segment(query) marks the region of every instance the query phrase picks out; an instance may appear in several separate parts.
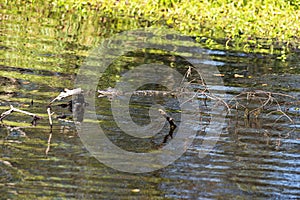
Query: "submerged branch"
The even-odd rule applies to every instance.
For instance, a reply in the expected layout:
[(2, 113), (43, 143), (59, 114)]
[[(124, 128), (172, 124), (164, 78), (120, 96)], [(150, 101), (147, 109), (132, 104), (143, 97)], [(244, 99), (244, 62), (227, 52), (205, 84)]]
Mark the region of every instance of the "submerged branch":
[(103, 97), (107, 97), (110, 99), (111, 99), (116, 96), (127, 95), (147, 96), (157, 96), (161, 95), (162, 96), (166, 96), (171, 95), (169, 96), (174, 96), (178, 95), (178, 93), (174, 91), (168, 91), (150, 90), (138, 90), (131, 92), (125, 92), (117, 90), (113, 88), (109, 88), (106, 90), (98, 90), (98, 94), (99, 93), (98, 97), (102, 98)]
[(170, 129), (168, 135), (165, 136), (163, 142), (164, 143), (166, 143), (169, 137), (170, 138), (171, 138), (172, 140), (174, 131), (175, 130), (177, 126), (176, 125), (173, 118), (167, 115), (167, 113), (161, 109), (159, 109), (160, 114), (164, 117), (165, 117), (167, 121), (168, 121), (170, 125)]
[[(234, 102), (233, 106), (237, 110), (240, 108), (244, 109), (245, 113), (244, 115), (247, 119), (249, 122), (250, 118), (250, 114), (256, 118), (264, 111), (269, 111), (266, 116), (279, 112), (280, 116), (274, 121), (274, 125), (280, 118), (286, 117), (291, 123), (295, 123), (293, 119), (282, 109), (285, 108), (281, 105), (280, 101), (280, 97), (283, 98), (287, 98), (295, 100), (298, 98), (293, 97), (293, 96), (281, 93), (275, 93), (267, 91), (260, 90), (256, 90), (254, 91), (249, 91), (243, 92), (233, 97), (229, 102), (229, 104), (230, 104)], [(273, 109), (277, 107), (277, 108), (278, 109), (274, 110)], [(254, 103), (255, 107), (252, 107)]]
[(167, 113), (161, 109), (159, 109), (160, 114), (164, 117), (165, 117), (168, 122), (169, 122), (170, 126), (176, 128), (177, 127), (175, 123), (174, 124), (174, 119), (167, 115)]

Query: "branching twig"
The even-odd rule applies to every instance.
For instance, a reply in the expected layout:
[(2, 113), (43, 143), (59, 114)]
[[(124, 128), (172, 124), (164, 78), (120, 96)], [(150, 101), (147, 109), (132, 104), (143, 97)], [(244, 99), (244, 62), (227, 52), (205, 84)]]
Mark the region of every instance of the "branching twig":
[(267, 116), (275, 112), (280, 112), (282, 115), (277, 118), (274, 123), (275, 123), (280, 119), (285, 116), (291, 123), (294, 123), (294, 121), (284, 112), (280, 109), (277, 110), (273, 111), (272, 111), (267, 114)]
[[(274, 125), (280, 118), (285, 117), (292, 123), (294, 123), (294, 122), (290, 116), (282, 110), (282, 105), (281, 107), (279, 100), (275, 97), (278, 96), (285, 97), (287, 98), (296, 99), (295, 97), (288, 95), (280, 93), (274, 93), (266, 91), (260, 90), (256, 90), (258, 91), (251, 91), (243, 92), (239, 94), (232, 98), (229, 102), (235, 101), (235, 106), (237, 110), (239, 106), (246, 110), (245, 111), (248, 120), (250, 119), (250, 114), (256, 115), (256, 117), (259, 115), (262, 110), (267, 110), (264, 106), (271, 105), (275, 105), (273, 106), (278, 108), (275, 110), (270, 111), (267, 115), (267, 116), (273, 114), (271, 113), (280, 112), (281, 115), (274, 121)], [(259, 107), (254, 108), (251, 110), (249, 110), (249, 106), (251, 101), (259, 101), (258, 106)], [(244, 100), (248, 103), (244, 105), (240, 101)]]
[(229, 114), (231, 114), (231, 110), (228, 103), (225, 102), (225, 100), (212, 94), (208, 95), (210, 94), (205, 93), (206, 97), (212, 99), (212, 100), (216, 100), (220, 102), (224, 105), (226, 106), (224, 107), (226, 107)]
[(37, 115), (38, 114), (30, 113), (31, 112), (21, 110), (16, 108), (11, 105), (10, 106), (10, 110), (3, 112), (0, 116), (0, 121), (2, 122), (4, 118), (5, 118), (9, 115), (14, 112), (18, 112), (23, 114), (28, 115), (33, 117), (33, 121), (31, 122), (33, 126), (34, 125), (35, 126), (36, 125), (36, 121), (40, 119), (41, 119), (43, 118)]
[[(47, 147), (45, 151), (45, 154), (48, 155), (48, 153), (50, 150), (52, 135), (52, 130), (53, 126), (52, 117), (53, 113), (51, 113), (51, 104), (55, 102), (55, 101), (59, 101), (67, 97), (74, 95), (78, 95), (82, 93), (82, 92), (81, 88), (77, 88), (72, 90), (67, 89), (66, 88), (64, 92), (62, 92), (48, 104), (47, 111), (50, 128), (50, 132), (47, 143)], [(62, 104), (58, 106), (66, 107), (69, 106), (71, 110), (72, 105), (72, 101), (68, 101), (70, 102), (67, 104)]]

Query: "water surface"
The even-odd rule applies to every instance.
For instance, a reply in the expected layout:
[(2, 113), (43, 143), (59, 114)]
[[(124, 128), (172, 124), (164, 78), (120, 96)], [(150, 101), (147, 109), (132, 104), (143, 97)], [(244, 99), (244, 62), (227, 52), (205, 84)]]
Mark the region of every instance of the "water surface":
[[(35, 127), (30, 126), (31, 117), (15, 113), (4, 119), (0, 129), (1, 150), (0, 163), (0, 189), (2, 199), (124, 199), (134, 198), (139, 199), (230, 199), (234, 198), (249, 199), (298, 199), (300, 191), (300, 147), (299, 109), (300, 85), (300, 64), (298, 54), (292, 54), (285, 63), (274, 56), (226, 51), (202, 49), (193, 49), (185, 43), (185, 37), (178, 38), (178, 48), (185, 48), (187, 52), (196, 50), (206, 55), (208, 59), (197, 61), (217, 67), (225, 85), (216, 86), (215, 92), (226, 92), (226, 102), (234, 108), (237, 102), (231, 99), (236, 95), (243, 93), (238, 100), (240, 106), (228, 113), (225, 126), (215, 147), (206, 157), (199, 159), (198, 154), (206, 131), (206, 126), (213, 115), (211, 108), (203, 106), (203, 101), (199, 99), (203, 112), (198, 133), (193, 143), (179, 159), (165, 168), (150, 173), (132, 174), (118, 171), (105, 166), (93, 157), (83, 145), (72, 121), (55, 119), (49, 153), (45, 154), (47, 148), (50, 131), (46, 113), (46, 105), (65, 88), (72, 88), (78, 68), (82, 65), (90, 50), (97, 46), (101, 39), (111, 37), (114, 33), (135, 28), (146, 24), (132, 24), (130, 19), (113, 20), (96, 14), (82, 18), (73, 12), (66, 15), (53, 13), (46, 9), (42, 9), (24, 11), (4, 5), (2, 19), (0, 74), (0, 109), (1, 113), (9, 109), (9, 105), (44, 116)], [(183, 74), (188, 70), (186, 61), (167, 52), (142, 49), (123, 56), (106, 71), (105, 75), (99, 82), (99, 90), (113, 87), (123, 73), (141, 64), (156, 62), (174, 66), (177, 71)], [(126, 135), (117, 127), (110, 109), (110, 101), (106, 98), (99, 98), (96, 102), (99, 123), (109, 138), (124, 149), (137, 152), (159, 148), (162, 144), (164, 137), (169, 132), (168, 123), (156, 137), (148, 139), (139, 139)], [(180, 109), (176, 98), (168, 96), (146, 97), (134, 96), (131, 107), (133, 120), (138, 124), (149, 124), (148, 108), (154, 101), (162, 104), (180, 126)], [(252, 98), (245, 93), (250, 91), (266, 91), (286, 95), (273, 95), (274, 99), (256, 113), (252, 112), (248, 117), (246, 113), (261, 106), (261, 102), (267, 98), (266, 93), (262, 93)], [(70, 114), (69, 110), (54, 106), (55, 115)], [(145, 89), (166, 89), (155, 85), (148, 85)], [(279, 112), (278, 108), (282, 109), (294, 122)], [(202, 88), (195, 80), (192, 85), (195, 88)], [(200, 78), (194, 74), (192, 78)]]

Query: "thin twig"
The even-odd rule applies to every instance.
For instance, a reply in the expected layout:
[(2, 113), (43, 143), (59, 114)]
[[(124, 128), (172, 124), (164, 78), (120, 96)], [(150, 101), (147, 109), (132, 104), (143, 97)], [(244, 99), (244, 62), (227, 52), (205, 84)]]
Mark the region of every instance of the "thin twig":
[(231, 110), (228, 104), (229, 103), (224, 102), (226, 101), (224, 100), (223, 99), (212, 94), (211, 95), (205, 94), (207, 97), (213, 100), (216, 100), (220, 102), (224, 105), (226, 106), (228, 113), (229, 114), (231, 114)]
[[(267, 99), (263, 104), (262, 102), (262, 105), (257, 108), (254, 109), (249, 112), (249, 114), (254, 112), (260, 109), (264, 109), (262, 108), (267, 105), (271, 100), (272, 103), (273, 100), (272, 93), (268, 92), (263, 93), (266, 95), (267, 95), (268, 98)], [(255, 98), (255, 94), (253, 94), (253, 98)]]
[(49, 106), (47, 107), (47, 111), (49, 122), (50, 127), (52, 130), (52, 119), (51, 114), (52, 116), (51, 111), (51, 107)]
[(51, 106), (49, 106), (47, 107), (47, 111), (49, 122), (50, 128), (50, 132), (47, 143), (47, 147), (45, 153), (47, 156), (48, 154), (48, 153), (50, 150), (51, 141), (52, 137), (52, 130), (53, 126), (52, 119)]
[(196, 97), (198, 93), (196, 91), (193, 96), (180, 104), (180, 106), (181, 106), (188, 102), (192, 100)]
[(52, 136), (52, 129), (51, 129), (48, 139), (47, 143), (47, 147), (45, 151), (46, 156), (47, 156), (49, 151), (50, 151), (50, 148)]
[(294, 123), (294, 121), (284, 112), (280, 109), (279, 109), (275, 111), (273, 111), (267, 114), (267, 116), (275, 112), (280, 112), (282, 115), (277, 118), (274, 123), (274, 124), (280, 119), (285, 116), (291, 123)]

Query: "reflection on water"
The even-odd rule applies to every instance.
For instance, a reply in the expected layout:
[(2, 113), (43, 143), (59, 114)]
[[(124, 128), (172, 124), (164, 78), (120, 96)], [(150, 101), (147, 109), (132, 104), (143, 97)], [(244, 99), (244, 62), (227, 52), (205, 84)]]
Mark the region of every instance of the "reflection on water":
[[(127, 19), (117, 25), (114, 21), (95, 14), (82, 18), (75, 14), (70, 13), (64, 16), (41, 8), (38, 12), (18, 12), (16, 8), (4, 5), (3, 10), (4, 15), (0, 49), (1, 53), (0, 68), (0, 109), (1, 113), (11, 105), (43, 116), (36, 127), (30, 127), (31, 118), (14, 113), (5, 119), (0, 129), (0, 191), (2, 199), (18, 198), (23, 199), (51, 198), (84, 199), (127, 199), (131, 198), (152, 199), (228, 199), (232, 198), (251, 199), (256, 198), (267, 199), (300, 199), (300, 159), (299, 148), (300, 144), (299, 113), (300, 64), (298, 54), (286, 62), (281, 62), (274, 57), (263, 55), (245, 54), (201, 49), (201, 52), (210, 56), (210, 60), (198, 61), (217, 66), (226, 86), (215, 87), (216, 91), (227, 91), (228, 99), (244, 91), (261, 90), (284, 93), (296, 97), (295, 104), (287, 104), (292, 98), (286, 97), (272, 99), (272, 104), (268, 104), (258, 117), (251, 115), (249, 119), (245, 115), (245, 108), (241, 107), (227, 116), (227, 124), (215, 148), (203, 159), (198, 159), (198, 153), (205, 134), (205, 128), (201, 129), (186, 153), (171, 165), (158, 171), (138, 175), (118, 172), (105, 166), (92, 157), (82, 144), (73, 124), (68, 121), (54, 120), (53, 135), (51, 141), (51, 149), (46, 157), (45, 152), (49, 135), (49, 130), (45, 106), (64, 88), (71, 88), (76, 72), (91, 48), (95, 47), (101, 39), (123, 30), (135, 28), (140, 25), (133, 24)], [(104, 98), (97, 101), (97, 113), (99, 122), (109, 137), (122, 147), (133, 150), (149, 148), (154, 149), (160, 145), (168, 131), (168, 126), (164, 127), (161, 133), (150, 139), (142, 140), (127, 136), (121, 132), (114, 122), (110, 109), (110, 102)], [(169, 65), (173, 62), (180, 73), (185, 73), (187, 64), (178, 58), (153, 52), (139, 51), (122, 57), (121, 62), (112, 67), (100, 84), (105, 89), (114, 84), (124, 71), (143, 63), (158, 61)], [(133, 100), (132, 111), (134, 120), (139, 124), (147, 124), (149, 119), (146, 111), (153, 99), (141, 99), (137, 97)], [(164, 105), (177, 124), (180, 124), (180, 113), (176, 99), (169, 97), (156, 97), (155, 101)], [(267, 113), (276, 109), (279, 104), (294, 121), (294, 125), (287, 117), (282, 117), (280, 112)], [(57, 106), (54, 117), (61, 114), (71, 114), (66, 110)], [(210, 115), (203, 113), (203, 128), (209, 121)], [(249, 110), (254, 109), (261, 104), (252, 101), (248, 106)], [(200, 87), (195, 83), (195, 88)]]

